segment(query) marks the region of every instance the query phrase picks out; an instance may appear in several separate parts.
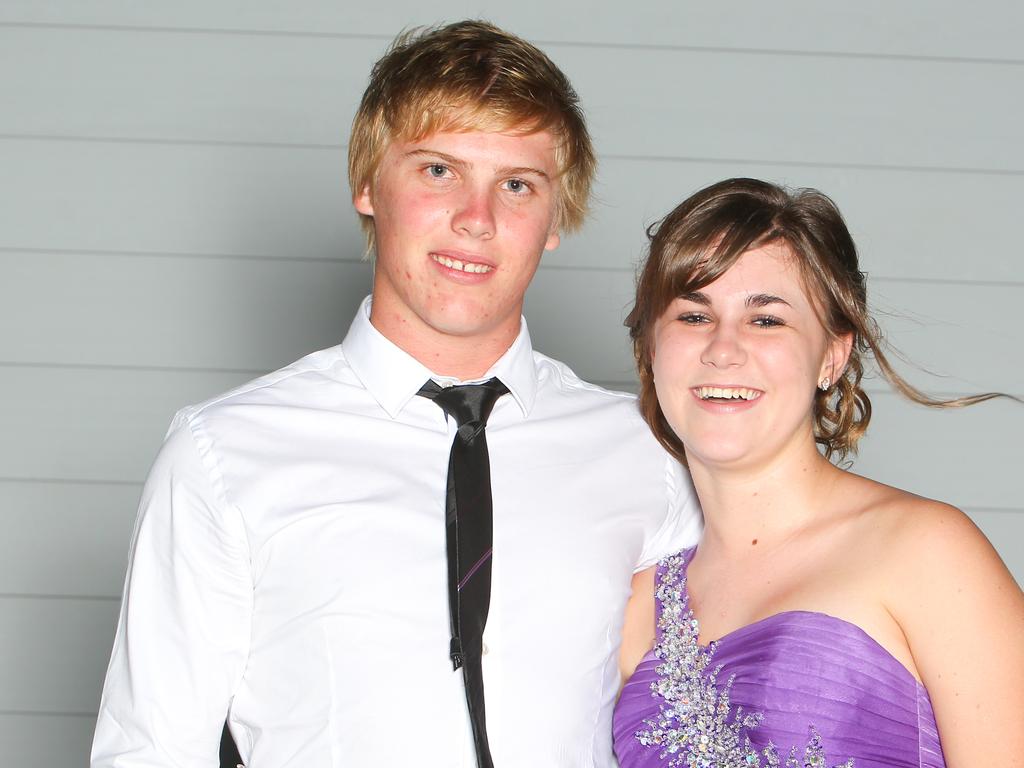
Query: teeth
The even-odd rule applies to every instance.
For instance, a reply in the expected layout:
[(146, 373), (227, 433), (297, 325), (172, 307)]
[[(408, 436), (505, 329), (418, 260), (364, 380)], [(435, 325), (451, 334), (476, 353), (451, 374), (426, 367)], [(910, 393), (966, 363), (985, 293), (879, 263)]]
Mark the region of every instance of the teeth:
[(702, 386), (698, 388), (699, 397), (703, 400), (712, 398), (721, 399), (732, 399), (753, 400), (759, 397), (760, 393), (755, 390), (744, 388), (728, 388), (718, 387)]
[(492, 271), (493, 267), (483, 264), (478, 263), (466, 262), (441, 255), (431, 254), (431, 258), (435, 261), (451, 269), (471, 273), (486, 273)]

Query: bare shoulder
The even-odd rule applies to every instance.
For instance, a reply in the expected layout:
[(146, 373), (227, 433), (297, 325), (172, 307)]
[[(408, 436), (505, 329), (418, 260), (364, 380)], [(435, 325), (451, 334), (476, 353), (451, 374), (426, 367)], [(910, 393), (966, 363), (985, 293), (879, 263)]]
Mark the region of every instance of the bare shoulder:
[(954, 580), (962, 590), (974, 582), (992, 587), (1004, 581), (1014, 582), (1009, 571), (985, 536), (969, 516), (951, 505), (914, 495), (894, 487), (879, 484), (881, 489), (871, 515), (885, 535), (884, 542), (879, 543), (885, 555), (883, 561), (894, 588), (902, 588), (920, 595), (920, 590), (913, 588), (926, 579), (942, 583)]
[(913, 583), (931, 577), (941, 579), (955, 571), (958, 578), (969, 578), (976, 572), (986, 576), (1007, 571), (995, 549), (969, 517), (957, 507), (851, 474), (847, 492), (858, 501), (858, 518), (862, 527), (860, 534), (874, 553), (873, 559), (888, 580), (906, 584), (900, 576), (912, 576)]
[(853, 518), (857, 520), (854, 537), (860, 562), (872, 564), (866, 575), (885, 607), (910, 639), (915, 625), (926, 627), (940, 614), (957, 608), (976, 613), (980, 604), (1020, 611), (1024, 596), (996, 550), (967, 514), (952, 505), (923, 497), (852, 474), (847, 481), (846, 496), (857, 500)]
[[(988, 540), (966, 514), (955, 507), (862, 479), (865, 505), (863, 517), (874, 550), (869, 561), (877, 567), (877, 584), (884, 606), (902, 632), (922, 682), (930, 695), (949, 765), (996, 764), (986, 757), (989, 744), (1006, 744), (1006, 734), (1020, 733), (1019, 720), (1024, 714), (1024, 690), (1017, 682), (1024, 677), (1024, 594)], [(1011, 738), (1016, 748), (1024, 748), (1024, 737)]]
[(1024, 595), (992, 544), (965, 513), (951, 505), (901, 492), (891, 500), (892, 508), (885, 511), (890, 531), (887, 556), (883, 560), (887, 578), (886, 603), (913, 644), (914, 634), (919, 638), (944, 617), (958, 616), (980, 629), (1010, 620), (1019, 630), (1024, 629)]

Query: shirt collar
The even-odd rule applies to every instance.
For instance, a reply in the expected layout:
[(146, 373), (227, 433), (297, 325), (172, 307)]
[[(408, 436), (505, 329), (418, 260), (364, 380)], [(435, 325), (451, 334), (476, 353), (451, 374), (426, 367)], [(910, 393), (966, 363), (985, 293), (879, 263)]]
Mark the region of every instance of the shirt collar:
[(345, 357), (355, 374), (370, 393), (392, 418), (396, 417), (430, 377), (444, 385), (484, 381), (496, 376), (506, 385), (525, 416), (529, 415), (535, 399), (538, 383), (531, 342), (525, 318), (521, 318), (520, 332), (510, 347), (481, 378), (467, 382), (435, 374), (380, 333), (369, 321), (372, 297), (367, 297), (360, 306), (341, 346)]

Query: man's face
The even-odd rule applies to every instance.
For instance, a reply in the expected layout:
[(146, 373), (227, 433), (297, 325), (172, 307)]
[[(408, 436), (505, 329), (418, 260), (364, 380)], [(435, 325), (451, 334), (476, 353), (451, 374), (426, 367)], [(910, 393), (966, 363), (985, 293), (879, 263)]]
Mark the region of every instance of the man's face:
[(437, 350), (465, 344), (496, 349), (499, 356), (516, 337), (525, 292), (545, 250), (555, 249), (559, 241), (556, 218), (558, 183), (554, 138), (547, 132), (513, 134), (474, 131), (457, 133), (439, 132), (420, 140), (392, 143), (382, 158), (374, 186), (357, 192), (353, 198), (357, 211), (374, 217), (376, 256), (371, 322), (387, 337), (425, 363)]

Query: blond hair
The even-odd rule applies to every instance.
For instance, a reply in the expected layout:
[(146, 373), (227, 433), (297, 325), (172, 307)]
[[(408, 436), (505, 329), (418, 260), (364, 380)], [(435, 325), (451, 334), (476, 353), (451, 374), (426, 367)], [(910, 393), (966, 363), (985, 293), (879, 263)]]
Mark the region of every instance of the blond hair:
[[(586, 213), (596, 161), (579, 100), (567, 77), (537, 47), (484, 21), (463, 21), (440, 27), (411, 30), (400, 35), (375, 65), (352, 126), (348, 157), (349, 180), (353, 194), (372, 188), (382, 156), (391, 142), (417, 140), (436, 132), (478, 130), (527, 134), (547, 130), (555, 137), (559, 182), (556, 224), (565, 232), (580, 228)], [(361, 214), (361, 224), (372, 248), (374, 232), (373, 217)]]

